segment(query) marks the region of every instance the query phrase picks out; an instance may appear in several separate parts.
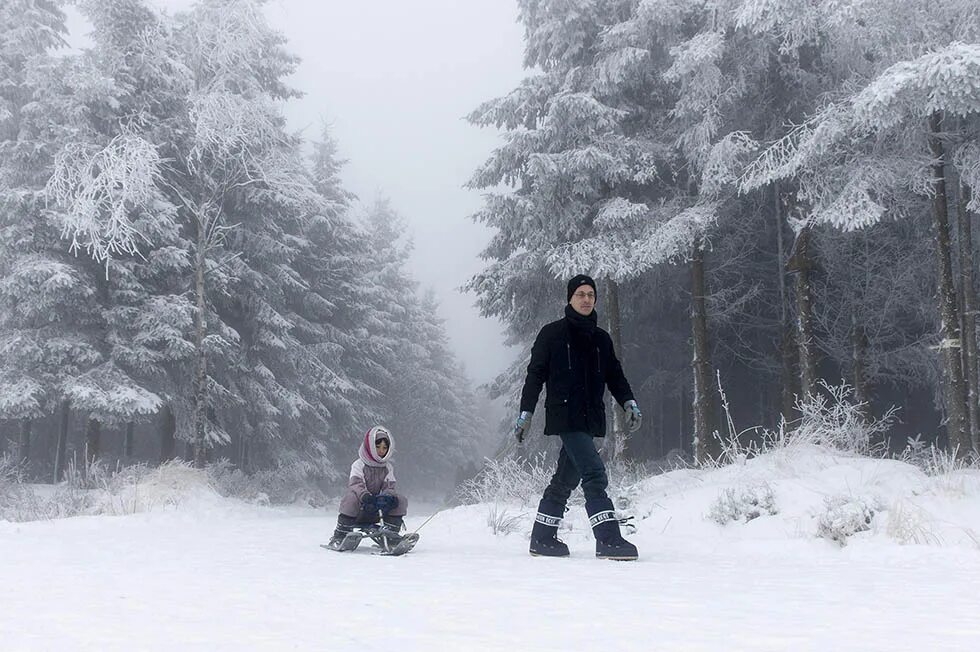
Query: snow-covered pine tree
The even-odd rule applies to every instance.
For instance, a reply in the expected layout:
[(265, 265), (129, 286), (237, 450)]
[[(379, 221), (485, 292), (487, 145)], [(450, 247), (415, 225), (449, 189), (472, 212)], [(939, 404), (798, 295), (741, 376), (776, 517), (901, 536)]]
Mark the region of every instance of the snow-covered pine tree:
[(381, 393), (371, 384), (377, 377), (377, 360), (372, 358), (369, 332), (366, 327), (367, 315), (371, 310), (371, 283), (367, 280), (370, 255), (368, 239), (362, 228), (348, 215), (352, 196), (341, 184), (339, 173), (344, 161), (339, 158), (337, 144), (324, 124), (319, 142), (315, 142), (311, 164), (312, 182), (321, 201), (319, 209), (301, 229), (300, 250), (294, 265), (304, 284), (287, 292), (287, 300), (294, 314), (295, 335), (306, 351), (311, 364), (315, 361), (316, 372), (304, 376), (316, 379), (317, 402), (321, 404), (328, 425), (317, 430), (317, 436), (327, 448), (331, 459), (349, 457), (352, 436), (368, 428), (368, 424), (378, 419), (377, 405), (381, 402)]
[[(664, 121), (667, 84), (656, 74), (659, 51), (652, 51), (628, 24), (634, 2), (566, 2), (531, 1), (519, 3), (526, 34), (525, 66), (541, 68), (541, 73), (529, 78), (507, 96), (483, 104), (469, 116), (473, 124), (506, 128), (505, 143), (471, 179), (471, 188), (492, 189), (476, 219), (499, 231), (482, 255), (491, 262), (486, 271), (473, 278), (466, 288), (478, 294), (483, 313), (501, 317), (509, 324), (512, 340), (526, 345), (543, 322), (559, 314), (560, 284), (546, 281), (586, 271), (606, 281), (602, 286), (609, 303), (604, 303), (614, 340), (621, 340), (617, 307), (620, 283), (677, 254), (675, 238), (684, 239), (683, 230), (665, 225), (672, 217), (682, 214), (680, 222), (689, 227), (697, 214), (684, 211), (694, 202), (681, 198), (673, 178), (676, 158), (655, 127)], [(610, 450), (623, 454), (622, 428), (617, 424), (610, 433)], [(520, 383), (522, 360), (506, 376)], [(513, 395), (520, 389), (498, 381), (494, 384)], [(512, 192), (499, 189), (502, 183), (513, 187)]]
[[(3, 362), (20, 375), (16, 384), (20, 389), (33, 377), (35, 390), (44, 387), (45, 403), (32, 408), (50, 414), (61, 407), (61, 427), (52, 457), (55, 481), (59, 480), (67, 452), (68, 410), (80, 410), (91, 423), (85, 448), (90, 459), (99, 455), (99, 423), (112, 418), (125, 419), (154, 412), (159, 401), (153, 393), (139, 384), (115, 363), (111, 334), (106, 325), (111, 285), (100, 266), (86, 257), (73, 256), (61, 235), (86, 237), (86, 229), (76, 229), (78, 216), (58, 201), (72, 194), (67, 187), (114, 185), (121, 169), (102, 157), (97, 168), (75, 167), (87, 148), (96, 150), (112, 136), (100, 141), (100, 112), (115, 101), (118, 89), (91, 74), (90, 62), (77, 59), (53, 59), (40, 52), (26, 62), (30, 73), (22, 78), (21, 92), (27, 90), (30, 101), (20, 104), (10, 118), (18, 122), (7, 162), (10, 178), (20, 177), (19, 210), (15, 209), (3, 242), (10, 249), (4, 278), (5, 332), (12, 349)], [(106, 207), (101, 198), (76, 192), (76, 211), (101, 218)], [(43, 47), (57, 30), (42, 20), (33, 34), (35, 47)], [(131, 216), (118, 213), (108, 219), (125, 232)], [(38, 21), (38, 10), (47, 6), (45, 2), (25, 9), (23, 16)], [(103, 261), (112, 248), (92, 252)], [(27, 38), (31, 29), (17, 32)], [(55, 203), (42, 210), (51, 198)], [(131, 199), (144, 191), (137, 189)]]
[[(20, 315), (14, 314), (23, 297), (31, 298), (30, 281), (9, 279), (12, 273), (30, 265), (25, 255), (35, 253), (34, 241), (46, 239), (38, 228), (46, 223), (43, 214), (43, 187), (51, 166), (51, 150), (36, 119), (36, 71), (54, 65), (50, 50), (62, 44), (66, 18), (56, 2), (12, 1), (0, 4), (0, 145), (0, 273), (4, 279), (0, 289), (4, 309), (0, 315), (0, 398), (0, 417), (21, 420), (18, 457), (26, 461), (30, 458), (31, 421), (54, 407), (58, 381), (54, 364), (41, 364), (52, 358), (43, 343), (32, 337), (31, 324), (35, 311), (27, 308)], [(34, 259), (40, 267), (50, 262), (48, 280), (56, 276), (54, 261)]]
[(402, 219), (386, 199), (379, 199), (368, 210), (366, 225), (370, 247), (364, 266), (373, 285), (369, 290), (371, 310), (364, 314), (366, 332), (374, 346), (365, 352), (379, 368), (371, 383), (382, 391), (379, 415), (398, 437), (400, 468), (406, 469), (406, 477), (453, 478), (458, 467), (467, 459), (478, 438), (481, 425), (469, 385), (449, 346), (442, 321), (438, 316), (438, 306), (431, 291), (420, 295), (418, 285), (407, 268), (411, 248)]
[(458, 468), (476, 459), (475, 450), (484, 426), (477, 412), (476, 400), (469, 382), (451, 350), (442, 320), (438, 315), (439, 306), (431, 290), (416, 298), (410, 306), (407, 333), (412, 341), (412, 346), (403, 348), (398, 361), (390, 399), (393, 421), (403, 434), (400, 457), (404, 458), (409, 477), (443, 479), (443, 490), (452, 489), (449, 484)]
[(412, 243), (405, 231), (404, 223), (387, 198), (379, 197), (365, 210), (364, 225), (368, 245), (362, 263), (366, 284), (366, 310), (361, 314), (362, 342), (361, 353), (372, 362), (366, 382), (380, 392), (383, 397), (376, 407), (376, 416), (384, 420), (398, 419), (392, 398), (406, 379), (401, 372), (414, 357), (423, 355), (411, 331), (418, 326), (411, 323), (418, 285), (407, 269)]
[[(64, 148), (47, 190), (58, 203), (67, 233), (72, 225), (89, 224), (89, 254), (105, 266), (99, 282), (105, 324), (103, 338), (109, 360), (103, 368), (79, 382), (77, 408), (85, 407), (108, 423), (144, 418), (156, 413), (165, 400), (167, 415), (180, 403), (193, 348), (190, 328), (193, 315), (184, 280), (189, 272), (188, 242), (180, 233), (177, 212), (162, 190), (164, 171), (159, 145), (179, 139), (172, 117), (184, 100), (187, 78), (173, 34), (173, 22), (139, 0), (117, 0), (81, 4), (93, 27), (93, 46), (78, 57), (81, 79), (99, 79), (105, 88), (97, 100), (75, 92), (77, 130), (81, 135)], [(165, 422), (161, 434), (161, 452), (165, 458), (172, 455), (172, 434)], [(122, 231), (107, 230), (108, 240), (102, 240), (101, 229), (114, 222), (127, 225)], [(118, 185), (129, 185), (139, 193), (117, 193)], [(130, 238), (127, 246), (112, 242), (113, 235)], [(119, 391), (124, 378), (131, 378), (130, 391)], [(92, 424), (92, 447), (98, 429)]]
[[(99, 45), (91, 56), (120, 89), (122, 100), (112, 118), (125, 135), (121, 143), (147, 143), (146, 151), (159, 157), (144, 167), (153, 174), (145, 196), (156, 194), (156, 217), (175, 221), (168, 202), (176, 206), (176, 222), (189, 238), (159, 243), (151, 243), (149, 234), (138, 234), (148, 244), (180, 245), (166, 254), (176, 279), (155, 279), (177, 295), (172, 316), (179, 324), (156, 323), (157, 336), (168, 326), (172, 337), (191, 315), (191, 365), (184, 359), (174, 366), (167, 413), (175, 416), (180, 436), (193, 442), (196, 462), (201, 464), (214, 444), (230, 444), (229, 426), (239, 433), (239, 460), (248, 460), (247, 442), (283, 440), (264, 461), (302, 458), (308, 469), (321, 464), (326, 457), (308, 445), (323, 428), (323, 411), (316, 408), (320, 387), (306, 384), (300, 363), (308, 357), (295, 337), (284, 292), (305, 285), (291, 265), (302, 246), (301, 230), (320, 204), (299, 153), (299, 141), (286, 134), (275, 102), (295, 94), (280, 82), (296, 62), (282, 48), (282, 37), (267, 27), (258, 2), (214, 2), (173, 18), (157, 14), (137, 0), (87, 4)], [(104, 208), (127, 206), (118, 223), (146, 206), (130, 197), (115, 197), (102, 185), (89, 192), (75, 190), (74, 197), (94, 196), (108, 204)], [(83, 162), (125, 158), (126, 148), (105, 148)], [(132, 108), (126, 102), (126, 94), (142, 93)], [(119, 315), (133, 306), (116, 306)]]

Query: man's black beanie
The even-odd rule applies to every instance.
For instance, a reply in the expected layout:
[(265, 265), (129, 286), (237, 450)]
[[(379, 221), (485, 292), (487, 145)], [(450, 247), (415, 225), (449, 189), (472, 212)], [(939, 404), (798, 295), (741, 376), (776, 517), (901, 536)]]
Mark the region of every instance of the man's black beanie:
[(592, 287), (593, 291), (597, 294), (597, 291), (595, 282), (591, 277), (581, 274), (573, 277), (569, 280), (567, 287), (567, 297), (566, 301), (570, 302), (572, 296), (578, 288), (584, 285), (588, 285)]

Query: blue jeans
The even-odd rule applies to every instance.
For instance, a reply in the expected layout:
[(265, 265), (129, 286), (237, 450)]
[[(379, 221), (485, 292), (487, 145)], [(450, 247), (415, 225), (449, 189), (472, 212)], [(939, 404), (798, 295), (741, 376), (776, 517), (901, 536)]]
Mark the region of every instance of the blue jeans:
[(586, 500), (607, 497), (606, 490), (608, 482), (604, 464), (597, 451), (592, 436), (584, 432), (571, 432), (560, 434), (562, 445), (556, 470), (543, 497), (565, 506), (572, 491), (581, 483)]

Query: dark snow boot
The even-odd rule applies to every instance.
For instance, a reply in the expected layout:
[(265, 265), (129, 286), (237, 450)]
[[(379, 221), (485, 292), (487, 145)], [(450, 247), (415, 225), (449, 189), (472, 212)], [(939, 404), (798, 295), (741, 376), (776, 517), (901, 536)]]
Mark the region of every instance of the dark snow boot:
[(385, 515), (383, 518), (382, 525), (383, 528), (397, 534), (401, 531), (404, 526), (404, 521), (402, 516)]
[(338, 522), (334, 532), (326, 547), (334, 550), (338, 550), (343, 542), (346, 536), (352, 532), (354, 519), (341, 514), (338, 518)]
[(620, 531), (619, 523), (615, 515), (612, 502), (607, 496), (602, 498), (594, 498), (586, 501), (586, 508), (596, 541), (596, 556), (601, 559), (624, 560), (636, 560), (638, 556), (637, 548), (622, 537)]
[(540, 502), (532, 530), (529, 551), (532, 556), (540, 556), (563, 557), (569, 555), (569, 550), (566, 544), (557, 538), (556, 534), (561, 523), (565, 506), (543, 497)]

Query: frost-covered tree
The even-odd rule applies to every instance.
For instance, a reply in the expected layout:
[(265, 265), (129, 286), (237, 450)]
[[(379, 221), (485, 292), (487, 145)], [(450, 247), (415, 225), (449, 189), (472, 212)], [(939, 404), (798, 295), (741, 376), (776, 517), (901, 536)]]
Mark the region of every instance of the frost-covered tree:
[[(772, 270), (740, 300), (749, 302), (752, 295), (777, 293), (771, 304), (780, 318), (774, 328), (759, 324), (777, 344), (772, 349), (781, 352), (782, 412), (787, 419), (793, 400), (793, 368), (799, 366), (799, 385), (804, 396), (815, 391), (817, 375), (810, 278), (813, 267), (807, 207), (800, 202), (791, 181), (761, 193), (746, 193), (736, 183), (757, 142), (775, 139), (785, 133), (787, 124), (804, 117), (830, 82), (820, 52), (821, 37), (837, 17), (830, 8), (822, 13), (828, 20), (814, 23), (821, 14), (808, 3), (770, 3), (751, 0), (743, 2), (714, 1), (675, 7), (663, 16), (647, 7), (645, 26), (654, 33), (664, 33), (663, 25), (672, 25), (675, 43), (668, 45), (671, 64), (664, 76), (678, 84), (677, 99), (671, 110), (678, 145), (691, 171), (691, 179), (700, 203), (714, 205), (714, 219), (708, 223), (707, 238), (736, 236), (742, 242), (752, 230), (761, 228), (775, 243)], [(795, 297), (795, 332), (789, 331), (787, 267), (793, 272)], [(786, 247), (784, 233), (793, 225), (797, 237), (793, 249)], [(757, 221), (760, 216), (766, 216), (776, 229)], [(731, 299), (733, 287), (723, 287), (719, 290)], [(789, 342), (795, 340), (799, 355), (793, 356)], [(734, 220), (740, 224), (725, 225), (722, 220)], [(718, 266), (731, 266), (723, 257)], [(662, 9), (673, 3), (656, 3)]]
[(935, 280), (928, 225), (920, 221), (888, 219), (858, 231), (843, 232), (826, 224), (814, 229), (814, 243), (824, 271), (814, 281), (816, 333), (821, 350), (836, 363), (852, 388), (857, 402), (871, 405), (876, 390), (883, 390), (890, 386), (903, 386), (908, 392), (931, 384), (935, 375), (935, 361), (929, 351), (935, 328), (935, 313), (932, 297)]
[[(235, 391), (208, 372), (209, 360), (230, 370), (238, 335), (214, 314), (210, 296), (225, 291), (249, 261), (241, 258), (242, 251), (227, 247), (227, 237), (237, 223), (229, 217), (245, 207), (250, 198), (259, 196), (289, 204), (313, 200), (304, 176), (298, 176), (295, 148), (283, 129), (283, 120), (274, 102), (297, 94), (280, 81), (294, 69), (296, 59), (283, 50), (283, 37), (268, 26), (258, 2), (219, 2), (201, 4), (179, 17), (177, 33), (189, 75), (187, 101), (180, 114), (188, 128), (187, 137), (175, 146), (170, 186), (178, 197), (182, 216), (192, 222), (193, 240), (196, 360), (193, 401), (193, 436), (196, 463), (203, 464), (208, 447), (230, 440), (227, 433), (213, 417), (222, 402), (231, 399)], [(262, 321), (257, 333), (282, 333), (289, 325), (280, 322), (277, 309), (262, 301), (248, 307), (250, 317)], [(265, 244), (260, 240), (252, 253), (260, 254)], [(265, 387), (274, 392), (277, 382)]]
[(914, 197), (931, 199), (939, 282), (940, 349), (942, 353), (950, 445), (963, 453), (972, 447), (968, 428), (957, 297), (954, 285), (947, 189), (949, 169), (958, 161), (967, 180), (975, 166), (969, 153), (976, 142), (975, 124), (980, 98), (976, 91), (980, 73), (976, 11), (971, 3), (950, 1), (941, 3), (893, 2), (888, 7), (852, 6), (846, 21), (842, 19), (826, 44), (827, 52), (858, 52), (860, 66), (847, 66), (845, 61), (835, 68), (840, 84), (805, 121), (766, 150), (750, 169), (742, 186), (749, 188), (779, 179), (793, 178), (800, 186), (800, 196), (813, 205), (813, 219), (852, 229), (874, 224), (886, 214), (905, 215), (918, 204)]

